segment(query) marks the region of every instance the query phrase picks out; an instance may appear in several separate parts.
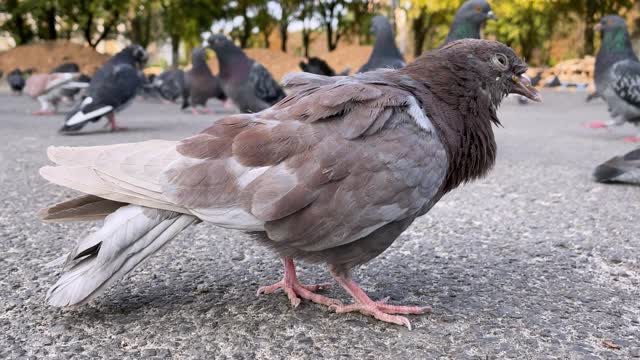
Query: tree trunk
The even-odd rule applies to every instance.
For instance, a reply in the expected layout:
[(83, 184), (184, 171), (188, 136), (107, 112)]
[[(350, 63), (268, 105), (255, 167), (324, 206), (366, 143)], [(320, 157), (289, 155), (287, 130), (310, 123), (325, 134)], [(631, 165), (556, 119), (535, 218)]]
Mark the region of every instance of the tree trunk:
[(583, 55), (594, 55), (594, 30), (593, 28), (595, 24), (596, 5), (594, 0), (587, 0), (586, 3), (585, 15), (584, 42)]
[(176, 34), (172, 34), (170, 38), (171, 44), (172, 55), (171, 59), (172, 63), (172, 68), (177, 69), (179, 66), (179, 54), (180, 40), (180, 36)]
[(268, 49), (270, 48), (270, 43), (269, 39), (271, 32), (268, 32), (263, 30), (263, 35), (265, 44), (265, 48)]
[(288, 31), (288, 23), (282, 23), (280, 24), (279, 25), (279, 29), (281, 41), (281, 49), (283, 52), (287, 52)]
[(414, 36), (414, 57), (419, 57), (422, 53), (426, 35), (425, 27), (426, 17), (426, 11), (421, 11), (420, 15), (412, 21), (412, 25)]
[(58, 37), (56, 26), (56, 10), (53, 6), (48, 9), (47, 10), (46, 14), (47, 32), (47, 39), (50, 40), (56, 40)]
[(303, 47), (304, 57), (308, 58), (309, 56), (309, 51), (310, 39), (311, 31), (308, 29), (303, 29), (302, 32), (302, 37)]

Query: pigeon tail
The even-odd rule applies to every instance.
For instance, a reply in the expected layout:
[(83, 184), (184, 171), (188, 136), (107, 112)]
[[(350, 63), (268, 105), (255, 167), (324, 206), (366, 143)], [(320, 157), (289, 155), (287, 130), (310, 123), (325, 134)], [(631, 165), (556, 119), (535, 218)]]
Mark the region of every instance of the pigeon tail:
[(79, 242), (75, 249), (68, 254), (64, 263), (64, 272), (55, 285), (48, 291), (47, 300), (50, 305), (62, 307), (86, 303), (106, 289), (110, 285), (128, 273), (149, 256), (157, 251), (181, 231), (197, 221), (196, 217), (165, 210), (160, 210), (134, 205), (128, 205), (119, 208), (106, 218), (102, 227)]

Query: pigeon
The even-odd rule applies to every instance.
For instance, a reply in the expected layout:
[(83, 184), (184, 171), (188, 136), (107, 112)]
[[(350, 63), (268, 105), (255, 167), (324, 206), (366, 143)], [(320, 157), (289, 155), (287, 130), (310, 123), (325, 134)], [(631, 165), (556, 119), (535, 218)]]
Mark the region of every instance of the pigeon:
[(617, 182), (621, 183), (640, 184), (640, 147), (622, 156), (617, 156), (598, 166), (595, 170), (593, 175), (595, 180), (602, 183), (610, 183)]
[(453, 41), (467, 38), (474, 39), (481, 39), (480, 30), (484, 23), (489, 19), (497, 20), (497, 19), (490, 6), (486, 0), (468, 0), (464, 3), (463, 3), (456, 13), (448, 35), (443, 44), (447, 44)]
[(103, 116), (107, 116), (112, 131), (118, 130), (114, 113), (123, 109), (135, 98), (137, 90), (143, 83), (138, 71), (147, 62), (147, 53), (140, 45), (133, 45), (125, 48), (106, 62), (94, 75), (88, 88), (88, 96), (84, 98), (80, 105), (69, 113), (64, 124), (60, 131), (64, 133), (79, 131), (89, 122), (96, 122)]
[(316, 57), (310, 57), (307, 62), (301, 61), (299, 63), (300, 68), (305, 72), (321, 75), (328, 76), (345, 76), (349, 74), (351, 68), (346, 68), (341, 72), (337, 74), (328, 64), (328, 63), (320, 58)]
[(227, 97), (222, 87), (220, 79), (213, 75), (208, 65), (206, 50), (203, 48), (195, 48), (192, 52), (192, 68), (184, 74), (184, 82), (186, 87), (187, 95), (183, 97), (183, 101), (182, 110), (191, 105), (192, 113), (208, 113), (209, 111), (206, 105), (209, 98), (216, 98), (222, 101), (226, 101)]
[[(632, 48), (628, 30), (624, 19), (617, 15), (604, 16), (595, 28), (601, 32), (602, 39), (600, 49), (596, 57), (595, 72), (596, 95), (604, 99), (607, 103), (612, 119), (606, 122), (593, 122), (588, 125), (592, 128), (604, 128), (621, 125), (627, 122), (640, 126), (640, 63)], [(624, 138), (627, 142), (640, 142), (640, 132), (637, 136)]]
[(11, 89), (15, 93), (20, 94), (25, 86), (26, 82), (24, 76), (26, 75), (19, 69), (15, 69), (8, 73), (7, 77), (7, 81)]
[(80, 72), (80, 68), (78, 64), (76, 63), (71, 62), (67, 62), (59, 65), (50, 71), (50, 73), (76, 73)]
[(220, 70), (219, 75), (224, 93), (228, 96), (240, 111), (245, 113), (262, 111), (281, 100), (285, 97), (285, 92), (264, 66), (249, 57), (227, 37), (221, 34), (213, 34), (206, 41), (207, 45), (216, 52)]
[(376, 39), (374, 45), (373, 50), (366, 64), (363, 65), (359, 70), (360, 73), (382, 68), (398, 69), (404, 67), (406, 64), (402, 55), (396, 46), (393, 31), (387, 17), (378, 14), (377, 16), (373, 17), (370, 31), (375, 34)]
[[(416, 218), (425, 214), (442, 196), (463, 183), (484, 176), (496, 161), (496, 146), (492, 126), (500, 124), (495, 111), (506, 94), (517, 93), (539, 102), (540, 96), (523, 75), (527, 67), (511, 48), (499, 42), (482, 40), (462, 40), (425, 54), (400, 70), (382, 69), (347, 77), (328, 77), (306, 73), (289, 73), (283, 81), (291, 92), (284, 100), (261, 112), (226, 116), (202, 132), (180, 141), (152, 140), (136, 143), (87, 147), (49, 147), (47, 155), (55, 165), (43, 167), (39, 173), (50, 182), (79, 191), (85, 194), (43, 210), (39, 214), (46, 221), (105, 219), (101, 228), (81, 241), (70, 252), (53, 262), (63, 264), (63, 273), (47, 294), (48, 303), (56, 307), (87, 303), (186, 228), (201, 221), (250, 233), (257, 243), (265, 245), (281, 256), (284, 267), (284, 280), (258, 289), (258, 295), (283, 290), (295, 308), (303, 298), (329, 307), (339, 313), (357, 311), (380, 320), (411, 327), (405, 315), (428, 312), (428, 307), (394, 305), (370, 299), (352, 278), (350, 270), (380, 255)], [(294, 260), (327, 264), (332, 277), (356, 301), (349, 305), (314, 292), (321, 286), (303, 285), (297, 277)]]
[[(187, 89), (185, 87), (185, 75), (183, 70), (179, 69), (169, 69), (156, 76), (153, 82), (153, 86), (155, 87), (162, 98), (171, 102), (175, 102), (179, 97), (183, 97), (183, 103), (186, 96)], [(186, 107), (184, 103), (182, 107)]]
[(26, 81), (26, 85), (24, 89), (25, 93), (33, 98), (38, 100), (41, 105), (41, 109), (32, 113), (34, 115), (51, 115), (56, 113), (59, 102), (66, 95), (65, 91), (77, 91), (90, 85), (87, 82), (77, 81), (83, 75), (80, 73), (52, 73), (50, 74), (32, 74)]

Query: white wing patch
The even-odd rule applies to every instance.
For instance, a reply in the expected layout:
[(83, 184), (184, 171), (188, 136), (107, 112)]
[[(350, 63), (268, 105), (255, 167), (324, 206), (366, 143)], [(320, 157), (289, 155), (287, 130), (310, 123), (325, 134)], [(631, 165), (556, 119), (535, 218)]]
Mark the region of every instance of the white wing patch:
[(412, 95), (408, 99), (409, 105), (408, 114), (413, 118), (417, 125), (429, 133), (433, 133), (434, 129), (432, 124), (429, 118), (425, 114), (422, 108), (418, 104), (416, 100)]
[[(70, 126), (78, 124), (89, 120), (99, 116), (105, 115), (113, 110), (112, 106), (108, 105), (101, 108), (95, 110), (86, 114), (80, 111), (73, 115), (70, 119), (66, 121), (65, 125)], [(89, 99), (91, 98), (86, 98)]]

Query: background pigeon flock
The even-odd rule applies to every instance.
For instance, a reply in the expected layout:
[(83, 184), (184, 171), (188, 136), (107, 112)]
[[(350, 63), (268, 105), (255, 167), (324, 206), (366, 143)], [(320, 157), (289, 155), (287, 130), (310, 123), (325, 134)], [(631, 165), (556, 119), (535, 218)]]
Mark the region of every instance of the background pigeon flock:
[[(542, 75), (528, 79), (526, 63), (511, 48), (499, 42), (482, 39), (482, 29), (489, 20), (499, 21), (486, 0), (468, 0), (456, 11), (443, 44), (408, 63), (397, 45), (393, 26), (383, 14), (372, 17), (370, 30), (375, 39), (368, 61), (351, 76), (349, 67), (338, 73), (319, 57), (309, 57), (298, 64), (303, 72), (287, 74), (281, 82), (228, 37), (220, 33), (211, 34), (191, 52), (191, 66), (186, 69), (172, 68), (147, 78), (143, 71), (149, 57), (145, 48), (134, 43), (113, 56), (89, 77), (76, 62), (63, 62), (48, 73), (16, 69), (5, 75), (12, 93), (29, 95), (41, 105), (34, 115), (54, 115), (62, 102), (72, 108), (65, 116), (60, 134), (76, 133), (105, 117), (110, 131), (121, 130), (114, 118), (140, 95), (146, 99), (158, 98), (199, 115), (210, 113), (207, 102), (212, 99), (234, 104), (239, 113), (225, 116), (200, 133), (178, 141), (162, 140), (89, 147), (50, 147), (46, 155), (55, 165), (42, 167), (40, 174), (49, 182), (79, 191), (82, 195), (44, 209), (40, 214), (45, 221), (104, 221), (103, 225), (55, 262), (64, 270), (46, 296), (52, 306), (80, 305), (92, 300), (187, 228), (202, 222), (247, 233), (280, 256), (285, 271), (282, 281), (258, 288), (258, 294), (269, 294), (281, 289), (295, 308), (304, 299), (340, 313), (359, 312), (379, 320), (412, 328), (407, 315), (430, 312), (429, 306), (403, 306), (372, 300), (351, 276), (353, 269), (378, 257), (419, 217), (425, 215), (443, 196), (464, 183), (483, 177), (493, 166), (498, 152), (492, 126), (501, 126), (497, 111), (503, 99), (512, 94), (522, 103), (542, 101), (537, 87)], [(602, 38), (594, 69), (596, 92), (588, 97), (606, 101), (611, 120), (589, 123), (590, 128), (604, 128), (630, 123), (640, 127), (640, 61), (634, 52), (625, 20), (615, 15), (604, 16), (596, 27)], [(596, 182), (640, 184), (640, 148), (597, 165), (592, 176)], [(324, 285), (302, 285), (295, 270), (299, 260), (325, 264), (332, 278), (353, 298), (350, 305), (317, 293)], [(207, 52), (214, 53), (219, 71), (215, 75), (209, 66)], [(625, 141), (640, 142), (640, 134)]]

